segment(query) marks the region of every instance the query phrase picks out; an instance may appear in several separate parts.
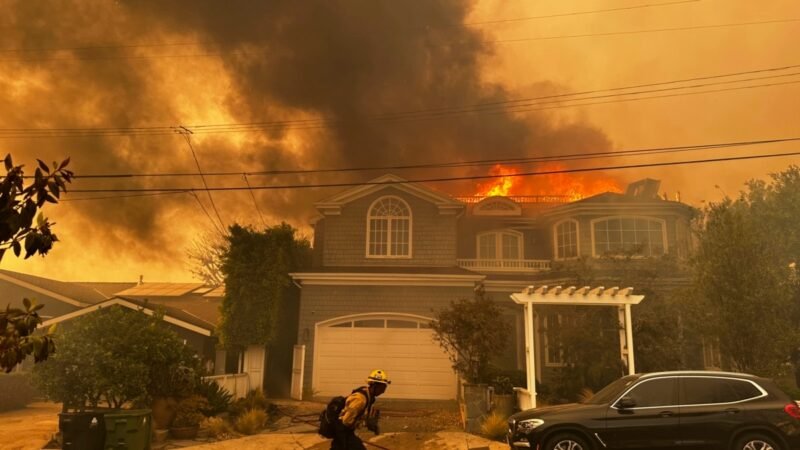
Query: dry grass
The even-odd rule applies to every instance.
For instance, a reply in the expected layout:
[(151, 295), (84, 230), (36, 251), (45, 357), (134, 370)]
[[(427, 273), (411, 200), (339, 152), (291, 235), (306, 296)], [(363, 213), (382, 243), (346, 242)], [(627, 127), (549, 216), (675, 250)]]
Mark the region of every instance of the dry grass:
[(201, 424), (201, 428), (209, 429), (209, 435), (215, 438), (224, 437), (230, 435), (233, 431), (231, 426), (228, 422), (221, 418), (217, 417), (209, 417)]
[(263, 428), (267, 420), (267, 416), (265, 411), (258, 409), (250, 409), (236, 419), (235, 427), (236, 431), (246, 435), (251, 435), (256, 433)]
[(506, 416), (497, 413), (493, 413), (486, 417), (481, 425), (481, 431), (482, 435), (489, 439), (496, 440), (500, 440), (505, 436), (508, 429), (507, 420)]

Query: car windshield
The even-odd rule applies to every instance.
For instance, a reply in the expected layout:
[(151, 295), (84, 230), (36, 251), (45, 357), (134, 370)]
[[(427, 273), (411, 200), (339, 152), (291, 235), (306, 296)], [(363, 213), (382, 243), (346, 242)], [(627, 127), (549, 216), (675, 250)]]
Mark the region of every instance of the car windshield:
[(638, 375), (630, 375), (621, 378), (611, 383), (602, 389), (584, 403), (598, 405), (608, 403), (615, 399), (627, 388), (635, 381), (639, 378)]

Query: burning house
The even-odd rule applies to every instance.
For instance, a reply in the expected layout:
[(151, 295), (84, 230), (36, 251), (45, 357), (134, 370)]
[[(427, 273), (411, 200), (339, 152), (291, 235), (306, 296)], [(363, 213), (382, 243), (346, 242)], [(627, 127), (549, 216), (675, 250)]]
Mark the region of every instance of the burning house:
[[(678, 201), (665, 199), (658, 194), (659, 181), (646, 179), (628, 186), (626, 190), (612, 181), (573, 178), (542, 183), (542, 190), (550, 186), (562, 186), (556, 193), (512, 186), (516, 178), (506, 177), (481, 185), (477, 196), (452, 197), (420, 184), (409, 184), (395, 175), (384, 175), (368, 185), (349, 189), (314, 205), (319, 214), (314, 223), (315, 268), (292, 276), (301, 289), (298, 342), (305, 353), (296, 353), (295, 368), (298, 386), (319, 396), (334, 396), (358, 384), (374, 366), (386, 369), (396, 381), (386, 397), (422, 399), (453, 399), (457, 392), (457, 378), (446, 355), (433, 340), (428, 324), (436, 310), (462, 298), (472, 298), (476, 289), (482, 289), (502, 305), (512, 338), (508, 351), (493, 363), (506, 370), (525, 369), (525, 338), (521, 308), (510, 300), (510, 295), (530, 285), (568, 286), (585, 281), (579, 270), (592, 264), (594, 285), (608, 280), (607, 286), (624, 285), (630, 280), (615, 270), (615, 261), (624, 258), (642, 268), (666, 258), (683, 259), (689, 255), (692, 208)], [(534, 330), (537, 336), (537, 380), (546, 384), (565, 363), (557, 328), (564, 318), (561, 311), (544, 309), (538, 312)], [(663, 282), (675, 286), (687, 281), (675, 272)]]

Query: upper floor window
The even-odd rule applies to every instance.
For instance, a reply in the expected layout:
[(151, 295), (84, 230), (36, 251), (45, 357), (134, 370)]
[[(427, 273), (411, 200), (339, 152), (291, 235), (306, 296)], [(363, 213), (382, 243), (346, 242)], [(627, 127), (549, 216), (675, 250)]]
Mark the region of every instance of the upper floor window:
[(556, 259), (563, 259), (576, 258), (578, 255), (578, 222), (574, 220), (566, 220), (556, 224), (554, 232), (555, 236), (555, 241)]
[(507, 230), (509, 231), (502, 231), (483, 233), (478, 235), (478, 259), (509, 259), (513, 260), (522, 259), (522, 234), (515, 231)]
[(377, 199), (370, 207), (367, 219), (367, 256), (391, 258), (396, 257), (411, 257), (411, 211), (407, 203), (398, 197), (388, 196)]
[(595, 257), (610, 254), (628, 254), (647, 257), (664, 255), (666, 251), (665, 221), (661, 219), (642, 217), (612, 217), (592, 221), (593, 252)]

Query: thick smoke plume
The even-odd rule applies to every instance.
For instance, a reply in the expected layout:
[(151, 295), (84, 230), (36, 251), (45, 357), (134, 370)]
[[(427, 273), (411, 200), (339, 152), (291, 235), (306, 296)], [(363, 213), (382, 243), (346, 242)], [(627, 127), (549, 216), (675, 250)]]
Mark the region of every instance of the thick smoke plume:
[[(195, 127), (192, 142), (203, 170), (248, 171), (325, 167), (384, 166), (402, 163), (443, 162), (605, 150), (611, 145), (600, 131), (579, 123), (555, 123), (542, 114), (466, 114), (401, 121), (376, 120), (382, 114), (504, 101), (515, 95), (482, 79), (482, 62), (493, 51), (486, 35), (464, 24), (473, 2), (462, 0), (379, 0), (222, 2), (218, 1), (119, 1), (43, 2), (22, 0), (2, 3), (0, 43), (4, 49), (27, 50), (0, 53), (0, 128), (137, 127), (226, 123), (252, 123), (326, 119), (323, 125), (299, 126), (295, 123), (242, 133), (204, 134)], [(63, 203), (50, 213), (58, 220), (65, 247), (76, 251), (78, 242), (91, 246), (95, 260), (117, 260), (123, 265), (136, 261), (155, 261), (167, 268), (181, 264), (188, 237), (216, 219), (207, 196), (183, 194)], [(153, 136), (127, 136), (3, 139), (1, 149), (31, 162), (36, 156), (49, 161), (71, 156), (75, 173), (195, 172), (197, 167), (182, 136), (168, 134)], [(285, 220), (304, 228), (314, 200), (332, 194), (330, 190), (255, 191), (255, 199), (268, 221)], [(213, 194), (223, 222), (260, 223), (249, 192)], [(199, 177), (78, 180), (73, 188), (202, 186)], [(366, 180), (383, 172), (247, 177), (252, 185)], [(440, 169), (397, 172), (406, 178), (488, 172), (488, 167), (444, 171)], [(209, 185), (243, 186), (241, 177), (207, 177)], [(449, 185), (452, 192), (474, 193), (474, 184)], [(69, 258), (63, 253), (51, 257), (64, 265)], [(547, 83), (528, 72), (529, 81)], [(199, 208), (200, 199), (211, 219)]]

